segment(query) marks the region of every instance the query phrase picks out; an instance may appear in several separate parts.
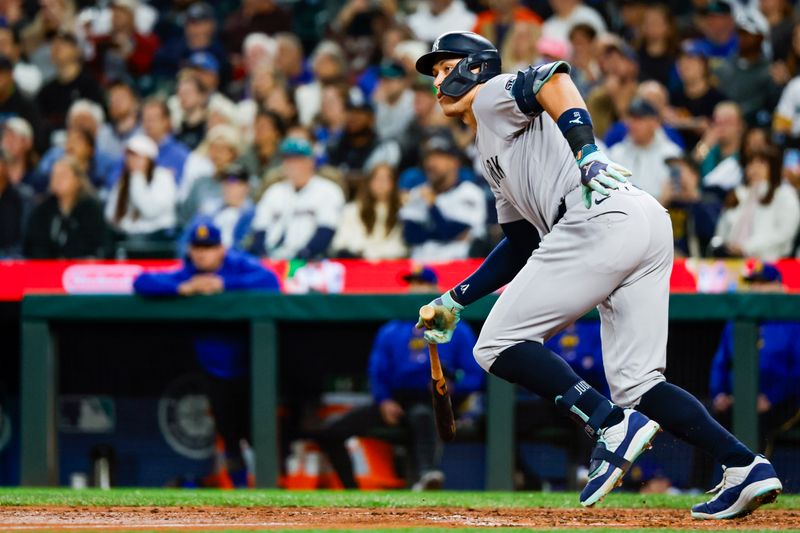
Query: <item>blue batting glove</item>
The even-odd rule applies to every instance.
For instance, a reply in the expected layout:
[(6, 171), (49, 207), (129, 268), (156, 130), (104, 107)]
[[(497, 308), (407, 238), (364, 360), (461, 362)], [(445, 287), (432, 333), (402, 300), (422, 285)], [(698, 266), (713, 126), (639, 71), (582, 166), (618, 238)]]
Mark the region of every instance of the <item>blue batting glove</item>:
[(440, 296), (428, 304), (433, 307), (435, 311), (435, 315), (433, 320), (426, 322), (420, 317), (416, 325), (417, 328), (426, 328), (424, 335), (424, 340), (430, 344), (441, 344), (448, 343), (451, 339), (455, 330), (456, 326), (460, 320), (460, 315), (464, 307), (453, 299), (449, 291)]
[(584, 204), (587, 209), (591, 207), (591, 197), (593, 191), (605, 196), (609, 196), (611, 191), (618, 189), (620, 183), (627, 183), (628, 179), (632, 174), (628, 169), (612, 161), (594, 145), (587, 145), (581, 149), (577, 163), (581, 172), (582, 194)]

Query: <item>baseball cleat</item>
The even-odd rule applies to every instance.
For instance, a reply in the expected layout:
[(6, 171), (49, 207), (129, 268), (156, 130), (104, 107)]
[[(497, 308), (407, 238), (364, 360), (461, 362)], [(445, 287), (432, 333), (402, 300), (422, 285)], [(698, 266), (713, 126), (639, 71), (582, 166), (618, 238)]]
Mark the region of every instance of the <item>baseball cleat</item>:
[(697, 519), (727, 519), (740, 517), (748, 515), (762, 505), (774, 502), (782, 490), (782, 485), (771, 463), (763, 455), (757, 455), (750, 465), (742, 467), (723, 467), (723, 475), (722, 480), (715, 488), (707, 493), (717, 493), (710, 501), (698, 504), (692, 507), (691, 516)]
[(589, 481), (581, 493), (580, 501), (583, 506), (589, 507), (595, 504), (622, 483), (622, 479), (633, 463), (645, 450), (650, 448), (652, 440), (660, 430), (660, 425), (643, 414), (632, 409), (624, 409), (624, 419), (619, 423), (599, 431), (596, 445), (592, 453), (589, 469)]
[(423, 491), (440, 490), (444, 483), (445, 478), (443, 472), (436, 470), (430, 470), (423, 473), (419, 480), (412, 486), (412, 491)]

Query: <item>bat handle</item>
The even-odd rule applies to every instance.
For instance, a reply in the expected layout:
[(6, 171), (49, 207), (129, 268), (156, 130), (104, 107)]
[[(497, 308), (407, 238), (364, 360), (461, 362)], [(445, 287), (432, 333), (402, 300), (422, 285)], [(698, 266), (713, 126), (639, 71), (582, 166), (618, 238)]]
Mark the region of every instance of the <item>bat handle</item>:
[(438, 353), (438, 346), (435, 344), (428, 344), (429, 349), (431, 369), (431, 375), (433, 380), (439, 381), (444, 377)]

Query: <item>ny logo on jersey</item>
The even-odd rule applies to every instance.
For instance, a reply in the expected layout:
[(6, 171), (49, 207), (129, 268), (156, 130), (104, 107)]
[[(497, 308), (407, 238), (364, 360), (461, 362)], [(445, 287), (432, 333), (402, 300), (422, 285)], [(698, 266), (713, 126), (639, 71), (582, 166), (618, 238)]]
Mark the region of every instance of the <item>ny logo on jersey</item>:
[(569, 121), (570, 124), (574, 124), (581, 125), (583, 124), (582, 120), (578, 111), (574, 111), (574, 116), (575, 118)]
[(498, 156), (493, 156), (495, 157), (490, 158), (485, 161), (485, 167), (487, 171), (498, 186), (500, 185), (500, 181), (506, 178), (506, 176), (503, 170), (499, 164)]

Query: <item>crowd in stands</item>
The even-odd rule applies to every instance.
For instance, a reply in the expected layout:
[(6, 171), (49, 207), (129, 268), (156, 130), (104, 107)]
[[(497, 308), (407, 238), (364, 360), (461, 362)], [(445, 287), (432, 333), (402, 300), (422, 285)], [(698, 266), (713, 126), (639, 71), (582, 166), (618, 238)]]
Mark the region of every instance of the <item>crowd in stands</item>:
[(369, 259), (411, 257), (422, 261), (484, 256), (499, 237), (492, 197), (469, 129), (442, 116), (431, 79), (415, 73), (414, 62), (441, 32), (471, 29), (498, 44), (505, 72), (544, 62), (565, 60), (587, 103), (598, 137), (614, 160), (633, 170), (632, 182), (657, 198), (671, 214), (677, 254), (696, 257), (756, 257), (766, 260), (797, 256), (800, 205), (800, 7), (790, 0), (583, 1), (579, 0), (326, 0), (224, 0), (219, 2), (150, 0), (10, 0), (0, 3), (0, 257), (70, 258), (182, 255), (192, 226), (205, 217), (221, 228), (225, 246), (272, 258), (362, 257)]

